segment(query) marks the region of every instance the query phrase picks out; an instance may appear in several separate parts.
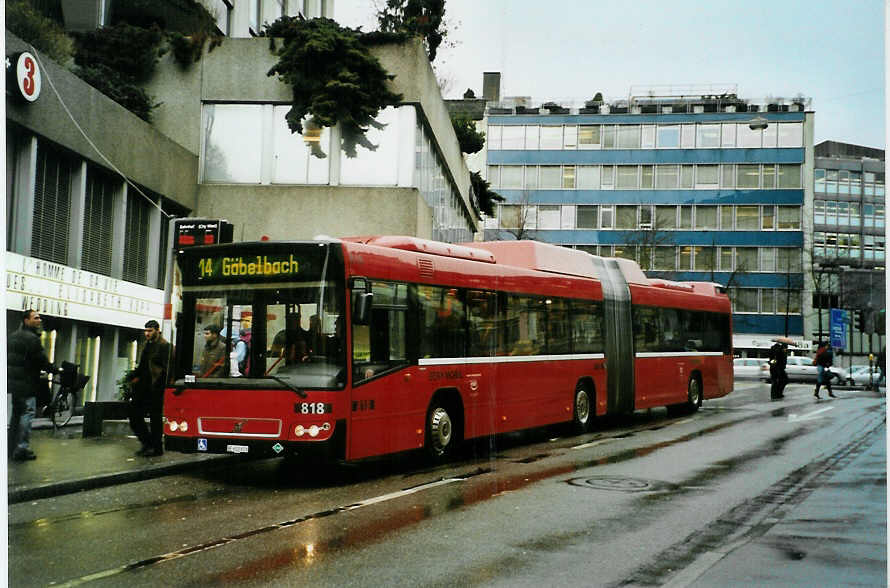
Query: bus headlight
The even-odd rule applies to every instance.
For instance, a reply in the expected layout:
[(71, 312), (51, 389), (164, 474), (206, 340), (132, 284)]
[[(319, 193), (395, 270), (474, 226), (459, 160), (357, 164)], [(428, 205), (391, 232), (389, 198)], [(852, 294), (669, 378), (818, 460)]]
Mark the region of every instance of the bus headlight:
[(170, 421), (169, 424), (170, 430), (174, 432), (178, 430), (179, 427), (177, 422), (175, 421)]
[(303, 425), (297, 425), (295, 428), (295, 435), (299, 437), (304, 435), (305, 431)]

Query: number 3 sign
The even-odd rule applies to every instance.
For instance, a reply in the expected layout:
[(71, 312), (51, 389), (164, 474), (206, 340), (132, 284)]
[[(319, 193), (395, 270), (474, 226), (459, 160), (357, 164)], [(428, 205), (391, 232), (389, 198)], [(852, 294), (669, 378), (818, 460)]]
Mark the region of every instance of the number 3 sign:
[(37, 60), (33, 55), (27, 52), (23, 52), (13, 56), (7, 62), (7, 69), (10, 73), (15, 75), (15, 85), (24, 99), (29, 102), (35, 102), (40, 95), (41, 87), (41, 74)]

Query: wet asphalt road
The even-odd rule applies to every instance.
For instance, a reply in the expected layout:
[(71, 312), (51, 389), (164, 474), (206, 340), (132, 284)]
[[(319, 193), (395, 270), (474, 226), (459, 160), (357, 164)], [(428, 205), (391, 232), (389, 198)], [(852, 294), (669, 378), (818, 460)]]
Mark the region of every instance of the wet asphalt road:
[[(507, 436), (471, 447), (461, 460), (432, 468), (418, 456), (324, 469), (287, 470), (282, 462), (268, 460), (215, 471), (168, 477), (9, 506), (10, 585), (181, 586), (302, 586), (457, 586), (788, 585), (789, 579), (762, 562), (801, 561), (820, 550), (819, 565), (798, 567), (791, 578), (801, 585), (825, 585), (827, 569), (857, 585), (886, 584), (886, 525), (880, 538), (865, 528), (862, 538), (834, 555), (827, 547), (831, 531), (784, 519), (807, 497), (808, 519), (829, 519), (835, 506), (817, 494), (834, 482), (859, 488), (854, 465), (885, 444), (885, 398), (867, 391), (840, 391), (838, 400), (813, 402), (810, 386), (789, 386), (786, 401), (769, 403), (765, 384), (739, 382), (729, 398), (707, 402), (698, 414), (670, 418), (664, 410), (636, 413), (632, 418), (597, 422), (597, 431), (572, 438), (552, 429)], [(886, 471), (882, 486), (871, 480), (886, 520)], [(860, 507), (868, 513), (870, 497)]]

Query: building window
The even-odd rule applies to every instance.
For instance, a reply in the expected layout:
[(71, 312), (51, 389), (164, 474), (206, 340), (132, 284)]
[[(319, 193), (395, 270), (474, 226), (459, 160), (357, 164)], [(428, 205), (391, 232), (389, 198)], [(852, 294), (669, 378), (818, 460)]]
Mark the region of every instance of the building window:
[(722, 133), (721, 134), (721, 147), (726, 148), (731, 148), (736, 146), (736, 123), (723, 123), (721, 126)]
[(704, 205), (700, 205), (695, 207), (695, 230), (715, 230), (718, 228), (717, 217), (717, 206)]
[(614, 212), (614, 205), (602, 205), (600, 208), (601, 215), (600, 218), (600, 228), (607, 229), (613, 228)]
[(759, 165), (755, 164), (740, 164), (736, 166), (736, 185), (738, 189), (755, 189), (759, 188)]
[(65, 155), (42, 142), (38, 142), (31, 249), (31, 256), (37, 258), (63, 264), (67, 264), (71, 194), (71, 179), (73, 164)]
[(733, 311), (741, 313), (757, 313), (759, 297), (758, 289), (754, 288), (736, 288), (733, 300)]
[(638, 189), (638, 166), (634, 165), (629, 166), (625, 165), (617, 165), (616, 189)]
[(574, 189), (576, 177), (575, 176), (575, 169), (576, 169), (574, 165), (563, 165), (562, 182), (562, 189)]
[(755, 205), (749, 205), (747, 206), (738, 206), (736, 209), (736, 230), (760, 230), (760, 220), (759, 207)]
[(560, 229), (560, 205), (539, 205), (537, 208), (537, 229)]
[(781, 230), (801, 230), (801, 208), (798, 206), (778, 206), (778, 215), (777, 228)]
[(694, 171), (695, 167), (692, 165), (682, 165), (680, 168), (680, 189), (689, 189), (694, 188)]
[(575, 124), (570, 126), (565, 126), (563, 130), (563, 149), (576, 149), (577, 145), (578, 137), (578, 128)]
[(671, 271), (676, 271), (676, 248), (672, 246), (656, 246), (654, 249), (654, 270)]
[[(331, 145), (329, 128), (311, 131), (307, 127), (304, 120), (304, 135), (291, 133), (285, 119), (290, 106), (275, 106), (273, 110), (274, 164), (272, 182), (280, 184), (327, 184), (329, 180), (329, 159), (317, 157), (313, 153), (328, 153)], [(391, 141), (382, 141), (373, 128), (369, 128), (368, 137), (373, 144), (379, 144), (377, 153), (383, 152), (383, 157), (393, 158), (395, 162)], [(387, 185), (395, 184), (395, 165), (381, 165), (375, 172), (383, 174), (390, 172)], [(379, 121), (389, 124), (391, 116), (385, 111), (381, 111)], [(358, 149), (359, 158), (364, 158), (365, 153)]]
[(618, 128), (617, 147), (621, 149), (636, 149), (640, 148), (640, 133), (641, 129), (639, 125), (619, 125)]
[(656, 125), (643, 125), (642, 130), (641, 147), (645, 149), (652, 149), (656, 147)]
[(595, 229), (599, 228), (598, 223), (598, 206), (594, 205), (579, 205), (577, 208), (576, 228), (581, 229)]
[(783, 273), (799, 273), (801, 270), (801, 254), (800, 249), (785, 247), (777, 248), (776, 271)]
[(654, 186), (654, 166), (650, 165), (642, 165), (641, 168), (641, 189), (652, 189)]
[(633, 230), (637, 228), (637, 205), (616, 205), (615, 222), (615, 228), (618, 229)]
[(719, 169), (718, 165), (696, 165), (696, 188), (717, 188), (719, 184)]
[(695, 148), (696, 132), (696, 125), (692, 124), (684, 124), (681, 128), (681, 147), (685, 149), (690, 149)]
[(680, 125), (659, 125), (657, 128), (657, 147), (662, 149), (667, 148), (680, 148)]
[(711, 271), (716, 270), (716, 247), (697, 247), (695, 251), (695, 257), (694, 262), (696, 271)]
[(112, 177), (93, 166), (89, 166), (87, 174), (86, 190), (84, 207), (83, 242), (81, 269), (104, 275), (111, 275), (112, 266), (111, 261), (113, 249), (114, 205), (115, 193), (119, 184)]
[(530, 150), (535, 150), (539, 149), (539, 126), (535, 125), (527, 125), (525, 128), (525, 149)]
[(600, 166), (578, 166), (577, 171), (577, 186), (579, 189), (598, 190), (600, 187)]
[(731, 164), (720, 164), (721, 171), (720, 188), (735, 188), (735, 183), (734, 166)]
[(737, 130), (736, 132), (737, 136), (736, 141), (737, 147), (744, 148), (760, 148), (762, 145), (761, 137), (762, 133), (760, 129), (751, 129), (746, 123), (736, 125)]
[(678, 186), (678, 165), (660, 165), (656, 167), (656, 189), (676, 189)]
[(501, 170), (500, 186), (504, 189), (523, 189), (523, 166), (511, 165), (513, 166), (501, 166)]
[(799, 148), (803, 146), (803, 123), (799, 122), (781, 123), (777, 124), (778, 130), (778, 147), (788, 147)]
[(203, 181), (208, 182), (260, 184), (262, 142), (261, 132), (262, 126), (262, 105), (222, 104), (207, 104), (204, 108), (204, 138)]
[(742, 272), (756, 272), (760, 271), (758, 255), (758, 248), (754, 247), (737, 247), (735, 253), (735, 270)]
[(776, 166), (773, 164), (764, 164), (762, 167), (762, 189), (774, 189), (776, 180)]
[(539, 185), (540, 189), (560, 189), (562, 186), (562, 176), (561, 167), (557, 165), (552, 166), (540, 166), (539, 171)]
[(796, 164), (779, 164), (777, 173), (778, 179), (778, 189), (801, 189), (801, 166)]
[(125, 241), (123, 265), (123, 280), (147, 285), (147, 264), (151, 209), (152, 204), (147, 201), (146, 197), (135, 190), (128, 190), (125, 223)]
[(486, 140), (487, 141), (489, 150), (500, 150), (502, 142), (502, 131), (504, 127), (500, 125), (494, 125), (488, 124)]
[(579, 129), (578, 144), (580, 149), (593, 149), (601, 147), (600, 129), (600, 125), (580, 125)]
[(563, 145), (562, 126), (542, 126), (540, 129), (540, 149), (544, 150), (555, 149), (562, 149)]
[(668, 206), (660, 205), (656, 207), (656, 229), (661, 230), (673, 230), (677, 228), (677, 211), (676, 206)]
[(697, 127), (697, 133), (696, 146), (699, 148), (720, 148), (720, 124), (699, 124)]
[(519, 125), (510, 125), (502, 127), (501, 149), (506, 150), (520, 150), (524, 148), (525, 130), (523, 126)]
[(762, 207), (761, 222), (761, 228), (765, 230), (771, 230), (775, 229), (775, 206), (770, 205), (766, 205)]

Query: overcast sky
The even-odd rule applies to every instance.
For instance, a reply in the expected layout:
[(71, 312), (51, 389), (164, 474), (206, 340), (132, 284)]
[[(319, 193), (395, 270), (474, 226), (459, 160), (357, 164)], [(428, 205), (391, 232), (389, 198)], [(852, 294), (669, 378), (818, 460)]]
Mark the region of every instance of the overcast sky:
[[(768, 96), (789, 98), (800, 95), (811, 98), (815, 117), (815, 143), (830, 139), (884, 149), (885, 129), (884, 1), (880, 0), (674, 0), (638, 0), (634, 2), (603, 0), (446, 0), (447, 45), (440, 48), (434, 65), (440, 80), (446, 80), (446, 98), (458, 98), (469, 88), (481, 97), (483, 71), (502, 72), (501, 96), (532, 96), (535, 102), (564, 99), (582, 102), (600, 91), (606, 99), (626, 98), (631, 88), (676, 85), (735, 85), (738, 96), (760, 102)], [(371, 30), (376, 27), (374, 0), (335, 0), (335, 18), (343, 25)]]

